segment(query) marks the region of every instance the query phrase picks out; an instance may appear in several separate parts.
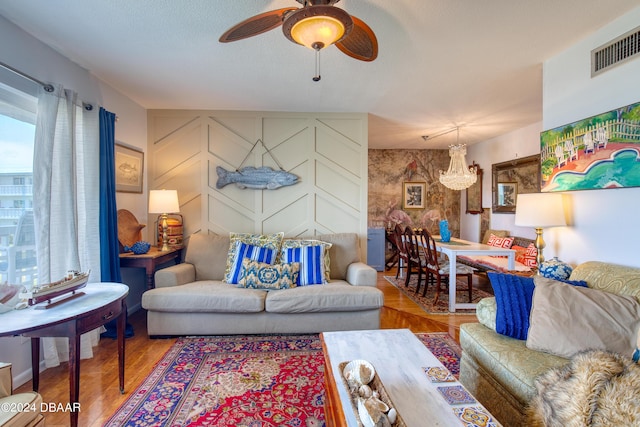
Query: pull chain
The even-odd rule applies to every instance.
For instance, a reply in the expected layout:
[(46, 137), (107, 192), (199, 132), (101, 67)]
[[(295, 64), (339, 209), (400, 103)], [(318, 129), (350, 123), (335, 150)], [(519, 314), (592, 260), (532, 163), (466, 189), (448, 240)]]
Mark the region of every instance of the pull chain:
[(320, 50), (322, 49), (317, 48), (315, 49), (316, 55), (316, 75), (311, 79), (315, 82), (317, 82), (321, 80), (320, 71)]

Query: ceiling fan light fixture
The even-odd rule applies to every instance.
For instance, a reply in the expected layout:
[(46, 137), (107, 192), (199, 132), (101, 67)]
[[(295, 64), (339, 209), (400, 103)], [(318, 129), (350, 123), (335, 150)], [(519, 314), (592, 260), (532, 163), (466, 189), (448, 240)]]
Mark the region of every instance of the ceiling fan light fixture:
[(353, 22), (349, 14), (339, 8), (332, 6), (317, 5), (315, 6), (308, 6), (290, 14), (285, 20), (283, 24), (283, 31), (286, 37), (294, 42), (305, 46), (311, 49), (318, 50), (331, 45), (339, 41), (349, 33), (353, 27)]

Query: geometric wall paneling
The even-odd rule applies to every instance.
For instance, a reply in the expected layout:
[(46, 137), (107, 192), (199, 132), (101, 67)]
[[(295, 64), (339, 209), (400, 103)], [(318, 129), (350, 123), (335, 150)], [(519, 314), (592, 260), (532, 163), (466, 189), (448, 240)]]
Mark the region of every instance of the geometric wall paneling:
[(193, 157), (197, 156), (201, 150), (200, 142), (201, 136), (201, 128), (200, 123), (196, 121), (192, 121), (187, 125), (172, 133), (159, 141), (154, 141), (153, 162), (154, 166), (152, 170), (154, 180), (167, 173), (182, 163)]
[(183, 215), (183, 232), (184, 236), (188, 236), (194, 233), (200, 232), (202, 229), (201, 209), (202, 211), (202, 198), (199, 194), (198, 196), (190, 199), (183, 203), (182, 200), (182, 196), (180, 196), (181, 205), (180, 208), (180, 214)]
[(166, 116), (160, 115), (148, 121), (148, 126), (150, 130), (149, 138), (154, 142), (159, 142), (173, 133), (192, 123), (192, 122), (201, 120), (201, 116), (195, 113), (191, 113), (187, 115), (175, 116), (169, 111)]
[(252, 216), (246, 214), (246, 211), (235, 209), (232, 205), (227, 203), (223, 200), (219, 200), (209, 195), (208, 200), (208, 216), (209, 228), (220, 234), (224, 234), (231, 231), (242, 232), (250, 232), (254, 231), (254, 220)]
[(316, 161), (315, 174), (315, 178), (314, 182), (316, 186), (324, 191), (333, 198), (341, 201), (354, 209), (358, 209), (360, 205), (360, 185), (359, 180), (354, 179), (354, 177), (333, 164), (324, 162)]
[(316, 121), (342, 135), (349, 139), (356, 144), (362, 140), (362, 134), (363, 124), (361, 120), (348, 119), (322, 118), (316, 118)]
[(332, 162), (334, 162), (355, 176), (360, 178), (361, 168), (361, 153), (363, 148), (349, 139), (329, 128), (324, 126), (316, 128), (316, 135), (315, 148), (316, 152), (320, 154)]
[(208, 114), (209, 123), (215, 123), (220, 127), (224, 128), (231, 134), (235, 135), (244, 140), (253, 143), (261, 136), (260, 125), (260, 115), (253, 113), (231, 112), (215, 112), (212, 114)]
[[(225, 118), (218, 118), (217, 116), (216, 120), (209, 120), (208, 125), (208, 150), (210, 154), (222, 160), (221, 166), (228, 170), (234, 170), (240, 167), (244, 159), (245, 161), (244, 166), (257, 166), (256, 161), (256, 156), (253, 152), (250, 156), (251, 149), (256, 140), (247, 140), (242, 136), (234, 132), (226, 126), (224, 122)], [(256, 122), (256, 118), (243, 118), (242, 121), (248, 127), (254, 127)]]
[(289, 115), (281, 117), (265, 117), (262, 122), (262, 132), (264, 141), (269, 141), (269, 147), (272, 147), (282, 142), (290, 140), (299, 134), (309, 130), (310, 124), (308, 117), (302, 117), (294, 115), (288, 116)]
[(266, 233), (270, 233), (283, 231), (286, 236), (297, 235), (300, 229), (308, 229), (309, 206), (308, 199), (308, 194), (303, 196), (286, 205), (281, 205), (278, 209), (274, 210), (263, 217), (262, 224), (262, 228)]
[[(224, 234), (231, 232), (270, 232), (283, 231), (289, 237), (302, 237), (334, 232), (357, 232), (361, 237), (361, 250), (366, 257), (367, 209), (367, 115), (358, 113), (304, 113), (162, 110), (150, 110), (148, 115), (149, 135), (162, 135), (162, 142), (150, 137), (148, 146), (150, 171), (162, 171), (162, 176), (151, 173), (150, 189), (175, 187), (179, 192), (182, 213), (185, 217), (185, 234), (194, 232)], [(231, 172), (245, 166), (267, 166), (276, 170), (283, 169), (300, 177), (296, 184), (271, 190), (240, 189), (234, 183), (218, 189), (216, 185), (218, 178), (216, 171), (218, 165)], [(264, 145), (255, 142), (261, 139)]]
[[(180, 212), (184, 215), (182, 211), (184, 206), (191, 200), (195, 199), (201, 195), (201, 181), (202, 175), (200, 158), (192, 159), (172, 169), (170, 173), (165, 175), (154, 181), (152, 187), (159, 189), (168, 189), (177, 190), (179, 200)], [(185, 215), (185, 223), (188, 218)], [(196, 220), (193, 218), (189, 218), (189, 220)]]
[(316, 224), (322, 226), (331, 232), (343, 232), (352, 231), (358, 229), (360, 220), (360, 212), (345, 205), (333, 199), (329, 199), (317, 193), (315, 199), (315, 206), (316, 214), (315, 216)]

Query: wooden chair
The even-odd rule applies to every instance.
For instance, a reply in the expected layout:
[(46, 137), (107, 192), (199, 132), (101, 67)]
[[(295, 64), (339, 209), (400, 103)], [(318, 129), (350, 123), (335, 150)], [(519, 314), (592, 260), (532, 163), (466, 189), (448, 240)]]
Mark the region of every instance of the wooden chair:
[[(440, 254), (437, 250), (435, 241), (431, 234), (426, 230), (422, 230), (423, 252), (426, 259), (425, 267), (427, 275), (427, 283), (421, 295), (425, 296), (429, 282), (434, 279), (436, 287), (436, 292), (434, 300), (434, 306), (438, 301), (442, 283), (446, 283), (445, 290), (448, 290), (449, 276), (449, 261), (444, 258), (440, 258)], [(468, 302), (472, 303), (472, 282), (473, 270), (466, 265), (456, 264), (456, 278), (467, 277)]]
[(419, 242), (418, 236), (416, 235), (411, 227), (406, 227), (404, 233), (403, 240), (407, 254), (407, 270), (405, 282), (405, 287), (408, 286), (411, 276), (416, 273), (418, 274), (418, 280), (416, 288), (416, 293), (421, 286), (423, 273), (426, 278), (427, 272), (425, 268), (425, 260), (420, 255), (421, 252)]
[(404, 228), (401, 224), (396, 224), (394, 231), (394, 239), (395, 239), (398, 251), (398, 266), (396, 275), (396, 279), (398, 279), (400, 275), (402, 269), (406, 269), (408, 264), (408, 257), (406, 249), (404, 242)]

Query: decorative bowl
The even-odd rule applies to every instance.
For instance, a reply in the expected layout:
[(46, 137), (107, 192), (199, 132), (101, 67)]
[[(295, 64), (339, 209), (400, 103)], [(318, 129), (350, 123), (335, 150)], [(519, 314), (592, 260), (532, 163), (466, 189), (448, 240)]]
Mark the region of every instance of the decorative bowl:
[(150, 249), (151, 245), (149, 242), (143, 241), (139, 241), (130, 246), (125, 246), (124, 248), (125, 252), (132, 252), (137, 255), (143, 254), (147, 253)]

